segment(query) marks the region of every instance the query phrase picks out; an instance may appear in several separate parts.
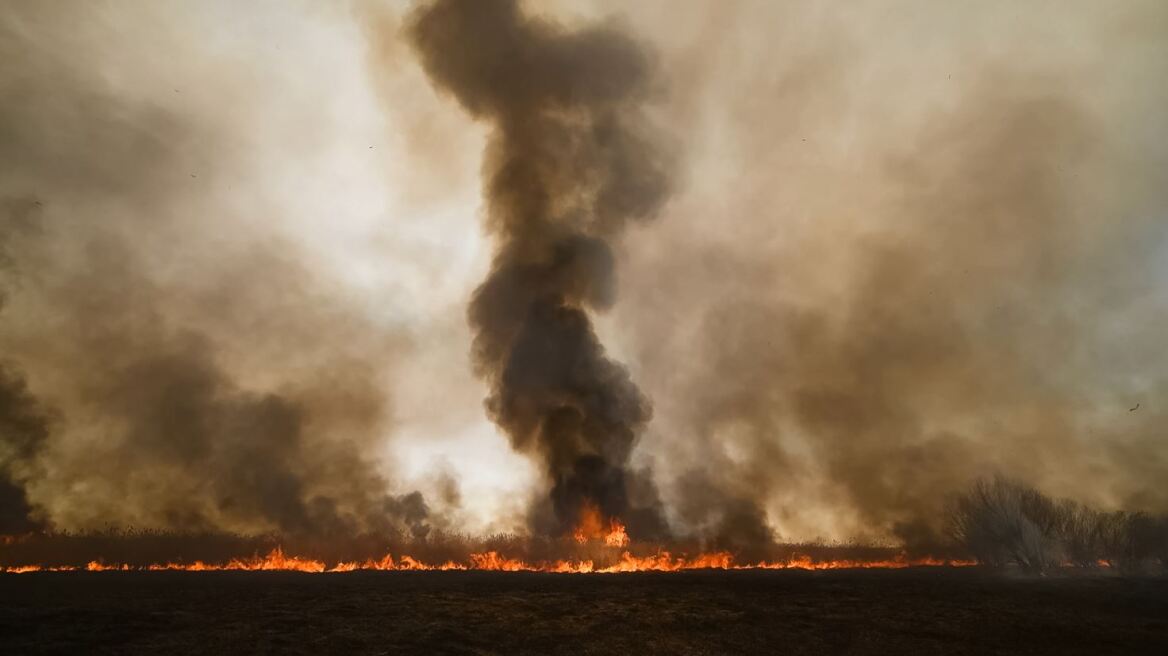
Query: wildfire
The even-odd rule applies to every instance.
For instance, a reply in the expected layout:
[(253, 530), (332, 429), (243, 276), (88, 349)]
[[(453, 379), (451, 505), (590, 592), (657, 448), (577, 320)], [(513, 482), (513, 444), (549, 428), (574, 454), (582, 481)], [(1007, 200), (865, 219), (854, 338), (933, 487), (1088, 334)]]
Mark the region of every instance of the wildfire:
[(600, 511), (596, 506), (590, 503), (585, 503), (581, 509), (579, 522), (574, 532), (574, 538), (578, 543), (582, 544), (595, 539), (602, 540), (606, 546), (619, 548), (628, 546), (629, 540), (626, 530), (625, 525), (615, 518), (608, 519), (606, 529), (604, 520)]
[(796, 554), (784, 561), (767, 561), (755, 563), (736, 563), (730, 552), (713, 552), (691, 557), (675, 556), (664, 550), (645, 556), (636, 556), (625, 550), (615, 564), (597, 567), (592, 560), (559, 560), (548, 562), (532, 562), (506, 557), (494, 551), (471, 554), (467, 562), (446, 561), (440, 564), (429, 564), (407, 555), (396, 558), (388, 554), (376, 560), (340, 562), (330, 566), (321, 560), (285, 555), (282, 549), (276, 548), (264, 556), (231, 560), (225, 563), (207, 563), (203, 562), (151, 564), (143, 567), (126, 564), (108, 564), (93, 560), (84, 566), (52, 566), (24, 565), (1, 568), (0, 572), (14, 574), (41, 572), (89, 571), (93, 572), (116, 571), (290, 571), (312, 573), (339, 573), (359, 571), (437, 571), (460, 570), (585, 574), (590, 573), (663, 572), (705, 569), (737, 570), (758, 569), (781, 569), (814, 570), (860, 568), (901, 568), (925, 566), (973, 566), (975, 561), (943, 560), (930, 558), (910, 559), (902, 554), (894, 559), (878, 561), (831, 560), (817, 561), (807, 555)]
[(645, 572), (670, 572), (705, 569), (733, 570), (764, 569), (820, 570), (858, 568), (901, 568), (925, 566), (974, 566), (976, 561), (910, 558), (903, 552), (890, 559), (878, 560), (819, 559), (803, 553), (795, 553), (783, 560), (738, 563), (732, 553), (725, 551), (702, 553), (695, 556), (676, 555), (660, 547), (649, 554), (647, 544), (636, 550), (646, 555), (636, 555), (629, 549), (630, 538), (623, 523), (614, 517), (606, 519), (595, 505), (586, 504), (581, 508), (578, 525), (571, 536), (582, 545), (594, 541), (596, 545), (585, 548), (585, 553), (600, 558), (600, 562), (588, 558), (530, 561), (504, 555), (494, 550), (470, 553), (464, 561), (427, 562), (406, 554), (395, 557), (391, 554), (359, 561), (328, 562), (308, 557), (287, 555), (279, 545), (266, 554), (209, 563), (204, 561), (155, 563), (143, 566), (124, 563), (109, 564), (98, 560), (92, 561), (83, 566), (35, 565), (0, 566), (0, 572), (13, 574), (53, 571), (191, 571), (287, 571), (311, 573), (340, 573), (362, 571), (440, 571), (459, 570), (562, 573), (571, 574)]
[(614, 547), (624, 547), (629, 545), (629, 538), (625, 530), (625, 525), (613, 519), (610, 532), (604, 538), (605, 546)]

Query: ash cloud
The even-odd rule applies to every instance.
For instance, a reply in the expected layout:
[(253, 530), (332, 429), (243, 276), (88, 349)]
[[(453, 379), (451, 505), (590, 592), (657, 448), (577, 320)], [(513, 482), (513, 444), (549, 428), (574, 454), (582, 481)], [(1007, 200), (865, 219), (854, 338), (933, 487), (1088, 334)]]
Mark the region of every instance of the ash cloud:
[(658, 513), (635, 507), (629, 489), (637, 486), (628, 463), (632, 449), (652, 414), (650, 402), (632, 381), (626, 368), (609, 357), (597, 336), (588, 312), (607, 310), (616, 299), (614, 244), (628, 224), (655, 217), (670, 189), (669, 162), (642, 114), (657, 82), (655, 61), (643, 48), (611, 22), (570, 31), (543, 17), (526, 14), (516, 0), (441, 0), (420, 7), (409, 24), (409, 37), (432, 83), (455, 98), (468, 113), (491, 127), (483, 167), (487, 230), (495, 240), (495, 254), (488, 277), (474, 293), (468, 314), (474, 332), (473, 369), (488, 384), (487, 413), (507, 434), (513, 447), (539, 461), (550, 488), (547, 507), (533, 509), (532, 523), (539, 532), (568, 532), (584, 504), (596, 505), (605, 516), (630, 518), (630, 531), (645, 536), (664, 529)]

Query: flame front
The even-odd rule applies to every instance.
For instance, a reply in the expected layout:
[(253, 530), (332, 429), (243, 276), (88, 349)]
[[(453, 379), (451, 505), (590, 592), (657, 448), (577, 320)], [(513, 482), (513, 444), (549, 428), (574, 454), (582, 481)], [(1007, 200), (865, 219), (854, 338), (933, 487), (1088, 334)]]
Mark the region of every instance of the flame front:
[[(691, 557), (673, 555), (665, 550), (646, 556), (636, 556), (625, 550), (615, 564), (599, 567), (591, 560), (559, 560), (547, 562), (531, 562), (504, 556), (495, 551), (472, 553), (467, 562), (448, 561), (438, 564), (427, 563), (405, 554), (396, 559), (390, 554), (375, 560), (341, 562), (330, 566), (321, 560), (287, 555), (278, 546), (265, 556), (230, 560), (225, 563), (206, 563), (202, 561), (134, 566), (127, 564), (108, 564), (93, 560), (84, 566), (48, 566), (28, 565), (5, 567), (0, 571), (12, 574), (53, 571), (192, 571), (290, 571), (312, 573), (339, 573), (359, 571), (433, 571), (462, 570), (585, 574), (590, 573), (667, 572), (704, 569), (737, 570), (759, 569), (772, 570), (783, 569), (816, 570), (860, 568), (901, 568), (925, 566), (974, 566), (975, 561), (926, 558), (911, 559), (902, 553), (893, 559), (873, 561), (839, 560), (816, 560), (806, 554), (795, 554), (786, 560), (751, 563), (737, 563), (730, 552), (710, 552)], [(620, 535), (627, 541), (622, 525)]]

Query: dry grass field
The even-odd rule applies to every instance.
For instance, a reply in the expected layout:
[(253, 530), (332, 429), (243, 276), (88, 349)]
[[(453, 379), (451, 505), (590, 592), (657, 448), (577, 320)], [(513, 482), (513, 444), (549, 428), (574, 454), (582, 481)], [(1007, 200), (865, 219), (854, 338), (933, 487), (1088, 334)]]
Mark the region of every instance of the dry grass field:
[(48, 573), (0, 576), (0, 651), (6, 654), (317, 653), (614, 654), (850, 653), (949, 654), (1168, 654), (1168, 579), (1068, 576), (1034, 578), (996, 574), (980, 570), (923, 568), (891, 571), (700, 571), (667, 574), (577, 575), (482, 572), (365, 572), (323, 575), (282, 572), (134, 572)]

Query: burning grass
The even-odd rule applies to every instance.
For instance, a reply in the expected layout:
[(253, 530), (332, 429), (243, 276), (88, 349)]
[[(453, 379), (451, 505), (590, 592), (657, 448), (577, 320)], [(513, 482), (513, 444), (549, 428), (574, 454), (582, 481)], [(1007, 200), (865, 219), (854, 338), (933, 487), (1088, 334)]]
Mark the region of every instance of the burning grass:
[(1127, 574), (1160, 572), (1168, 562), (1168, 524), (1164, 518), (1134, 513), (1104, 513), (1067, 501), (1055, 501), (1023, 485), (1000, 478), (977, 481), (967, 493), (955, 498), (950, 513), (952, 543), (911, 550), (892, 546), (824, 543), (770, 544), (742, 553), (697, 540), (662, 543), (631, 540), (624, 523), (587, 503), (582, 507), (576, 529), (557, 539), (506, 534), (478, 537), (436, 531), (422, 536), (388, 533), (338, 537), (110, 530), (90, 533), (41, 533), (0, 537), (0, 572), (14, 574), (43, 571), (284, 571), (319, 573), (340, 573), (362, 571), (438, 571), (461, 570), (587, 574), (703, 570), (786, 570), (882, 569), (983, 565), (993, 568), (1011, 567), (1034, 573), (1067, 568), (1114, 571)]
[(334, 541), (283, 536), (251, 536), (140, 531), (109, 531), (98, 533), (46, 533), (7, 538), (0, 547), (0, 572), (17, 573), (40, 571), (172, 570), (195, 571), (291, 571), (326, 573), (362, 571), (465, 570), (569, 573), (668, 572), (688, 570), (892, 568), (971, 565), (973, 561), (949, 555), (914, 555), (893, 547), (823, 543), (775, 545), (766, 558), (750, 560), (725, 550), (703, 550), (700, 544), (669, 544), (631, 543), (622, 525), (614, 524), (590, 534), (578, 532), (561, 539), (534, 538), (514, 535), (497, 535), (480, 539), (454, 534), (437, 534), (421, 538), (387, 535), (368, 535)]

